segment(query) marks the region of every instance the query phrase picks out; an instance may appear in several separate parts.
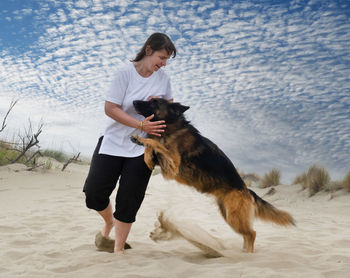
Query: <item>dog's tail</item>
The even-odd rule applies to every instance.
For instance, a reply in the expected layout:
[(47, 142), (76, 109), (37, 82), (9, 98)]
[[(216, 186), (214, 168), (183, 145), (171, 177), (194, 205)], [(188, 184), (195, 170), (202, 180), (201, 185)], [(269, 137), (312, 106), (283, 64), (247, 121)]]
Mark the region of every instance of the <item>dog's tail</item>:
[(282, 226), (296, 225), (295, 224), (295, 222), (292, 216), (288, 213), (284, 211), (278, 209), (258, 196), (255, 192), (249, 189), (249, 193), (253, 196), (255, 203), (255, 215), (259, 218), (265, 221), (270, 221)]

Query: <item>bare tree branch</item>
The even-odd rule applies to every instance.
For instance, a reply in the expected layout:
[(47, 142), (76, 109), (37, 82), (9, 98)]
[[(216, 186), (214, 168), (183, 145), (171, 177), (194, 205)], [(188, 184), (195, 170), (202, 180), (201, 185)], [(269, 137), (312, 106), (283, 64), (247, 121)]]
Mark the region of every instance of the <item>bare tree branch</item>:
[(7, 125), (6, 122), (8, 116), (11, 111), (16, 104), (17, 104), (18, 100), (18, 99), (16, 100), (12, 100), (10, 104), (10, 106), (3, 120), (2, 125), (0, 131), (1, 132), (5, 129)]
[(27, 160), (25, 163), (27, 165), (29, 163), (36, 164), (36, 157), (38, 156), (42, 156), (41, 152), (39, 151), (41, 150), (38, 150), (32, 154)]
[(18, 161), (23, 157), (25, 157), (26, 152), (31, 148), (35, 146), (38, 146), (39, 142), (38, 138), (42, 131), (43, 123), (40, 123), (36, 132), (34, 134), (31, 121), (29, 119), (29, 128), (25, 130), (25, 135), (23, 136), (20, 135), (21, 146), (19, 152), (20, 150), (20, 152), (19, 156), (12, 161), (10, 162), (15, 163)]
[(61, 171), (64, 171), (67, 166), (74, 161), (78, 161), (79, 155), (80, 157), (80, 151), (77, 155), (72, 157), (73, 158), (68, 159), (68, 160), (63, 166)]
[(25, 170), (30, 171), (31, 171), (37, 168), (42, 167), (46, 164), (42, 163), (40, 164), (34, 163), (32, 166)]

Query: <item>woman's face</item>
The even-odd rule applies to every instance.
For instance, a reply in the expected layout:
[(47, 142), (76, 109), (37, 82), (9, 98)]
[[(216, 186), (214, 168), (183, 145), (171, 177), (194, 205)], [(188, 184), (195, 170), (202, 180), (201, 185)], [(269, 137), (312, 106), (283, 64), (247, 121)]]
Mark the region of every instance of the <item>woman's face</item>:
[(152, 53), (152, 54), (148, 56), (147, 55), (149, 62), (149, 69), (153, 71), (158, 71), (161, 67), (165, 67), (168, 59), (169, 59), (171, 55), (164, 49), (156, 51), (150, 53)]

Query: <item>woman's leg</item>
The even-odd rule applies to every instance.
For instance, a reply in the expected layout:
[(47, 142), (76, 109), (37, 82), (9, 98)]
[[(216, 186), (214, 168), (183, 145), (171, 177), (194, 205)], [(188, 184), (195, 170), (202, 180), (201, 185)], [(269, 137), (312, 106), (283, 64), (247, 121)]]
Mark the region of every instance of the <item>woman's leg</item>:
[(103, 228), (101, 232), (104, 237), (108, 237), (111, 231), (114, 226), (114, 220), (112, 207), (110, 203), (109, 203), (108, 207), (105, 209), (101, 211), (98, 211), (98, 212), (103, 219), (105, 223)]
[(122, 222), (116, 219), (115, 220), (115, 241), (114, 252), (118, 254), (123, 252), (126, 241), (132, 225), (132, 223), (128, 223)]
[(118, 190), (116, 198), (116, 211), (114, 212), (115, 222), (115, 247), (114, 251), (118, 253), (122, 252), (133, 222), (135, 221), (137, 212), (139, 209), (144, 198), (151, 172), (144, 161), (144, 155), (138, 157), (125, 159), (121, 173)]
[(96, 210), (103, 219), (105, 223), (101, 231), (102, 236), (108, 237), (114, 225), (114, 219), (112, 206), (110, 202), (109, 197), (116, 186), (117, 181), (121, 172), (123, 162), (124, 158), (99, 154), (99, 150), (102, 142), (103, 137), (101, 137), (95, 149), (91, 162), (90, 170), (85, 183), (83, 191), (86, 193), (86, 204), (88, 208)]

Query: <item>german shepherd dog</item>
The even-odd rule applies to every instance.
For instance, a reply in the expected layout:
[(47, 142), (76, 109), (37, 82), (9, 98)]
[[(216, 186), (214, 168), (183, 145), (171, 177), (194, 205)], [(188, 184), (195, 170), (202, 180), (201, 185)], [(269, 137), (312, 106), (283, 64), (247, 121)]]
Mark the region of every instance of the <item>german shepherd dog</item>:
[(160, 98), (154, 98), (149, 101), (134, 100), (133, 104), (137, 112), (145, 117), (154, 114), (153, 121), (165, 120), (167, 127), (161, 137), (140, 138), (139, 136), (132, 136), (131, 140), (135, 143), (145, 146), (144, 161), (151, 170), (159, 163), (164, 178), (173, 179), (180, 183), (194, 187), (200, 192), (214, 195), (220, 211), (226, 222), (238, 233), (242, 235), (244, 240), (243, 249), (249, 253), (254, 251), (254, 244), (256, 233), (252, 227), (253, 217), (258, 217), (263, 220), (270, 221), (283, 226), (294, 225), (294, 220), (289, 213), (279, 210), (261, 198), (254, 192), (247, 187), (230, 160), (218, 146), (208, 139), (200, 134), (198, 130), (187, 121), (183, 114), (189, 107), (176, 103), (172, 103)]

